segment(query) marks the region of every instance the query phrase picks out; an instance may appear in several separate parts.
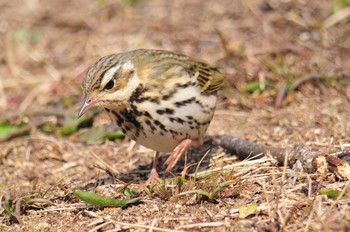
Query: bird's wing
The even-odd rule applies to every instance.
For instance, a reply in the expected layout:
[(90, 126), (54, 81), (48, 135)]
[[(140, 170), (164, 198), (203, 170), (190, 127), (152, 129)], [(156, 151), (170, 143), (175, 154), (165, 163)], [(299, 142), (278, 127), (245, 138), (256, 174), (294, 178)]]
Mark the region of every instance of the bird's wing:
[(192, 76), (196, 77), (200, 87), (203, 94), (209, 94), (217, 92), (222, 86), (225, 78), (225, 76), (215, 68), (212, 67), (204, 63), (195, 61), (196, 62), (188, 62), (185, 68), (188, 73)]
[(151, 85), (166, 85), (165, 81), (170, 84), (179, 81), (180, 83), (186, 79), (185, 76), (193, 77), (196, 78), (198, 85), (202, 94), (209, 94), (217, 92), (223, 85), (225, 77), (219, 70), (204, 63), (193, 59), (187, 56), (168, 51), (150, 50), (137, 50), (141, 55), (138, 60), (142, 65), (140, 76), (148, 81), (154, 83)]

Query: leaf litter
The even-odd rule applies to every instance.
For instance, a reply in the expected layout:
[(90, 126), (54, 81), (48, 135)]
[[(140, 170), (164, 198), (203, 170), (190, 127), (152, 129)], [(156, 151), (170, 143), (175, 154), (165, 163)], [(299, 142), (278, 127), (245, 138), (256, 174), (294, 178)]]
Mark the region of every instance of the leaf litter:
[[(16, 1), (0, 3), (3, 9), (0, 17), (1, 43), (0, 84), (0, 131), (1, 135), (0, 166), (0, 229), (4, 231), (81, 230), (102, 231), (127, 229), (168, 231), (179, 230), (284, 230), (291, 231), (320, 230), (348, 230), (350, 221), (348, 180), (342, 180), (335, 168), (346, 167), (348, 160), (350, 125), (350, 86), (348, 1), (307, 2), (277, 1), (181, 1), (174, 2), (144, 1), (90, 1), (80, 0), (69, 4), (64, 0), (39, 4), (34, 1), (23, 4)], [(172, 174), (164, 174), (161, 181), (150, 187), (142, 186), (151, 168), (152, 151), (134, 144), (122, 136), (105, 113), (97, 111), (81, 121), (75, 118), (83, 96), (79, 86), (85, 71), (97, 58), (111, 53), (135, 49), (140, 47), (175, 50), (218, 65), (227, 76), (232, 88), (219, 103), (205, 142), (201, 148), (191, 150), (186, 159), (179, 162)], [(291, 165), (281, 165), (266, 153), (264, 158), (239, 160), (217, 143), (224, 133), (253, 143), (281, 148), (287, 148), (303, 145), (308, 149), (304, 156), (321, 157), (317, 166), (307, 169), (298, 160)], [(124, 208), (95, 208), (77, 201), (73, 194), (75, 189), (82, 189), (115, 199), (124, 199), (126, 188), (143, 198), (140, 203)], [(12, 20), (15, 13), (19, 19)]]

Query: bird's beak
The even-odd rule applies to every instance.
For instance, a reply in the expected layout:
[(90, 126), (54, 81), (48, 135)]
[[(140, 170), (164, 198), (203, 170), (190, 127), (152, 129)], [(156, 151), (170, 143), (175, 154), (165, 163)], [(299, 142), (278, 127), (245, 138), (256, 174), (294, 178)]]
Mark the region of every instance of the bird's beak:
[(93, 103), (97, 102), (90, 99), (85, 99), (81, 107), (79, 112), (78, 117), (79, 118), (84, 114), (91, 108), (96, 104)]

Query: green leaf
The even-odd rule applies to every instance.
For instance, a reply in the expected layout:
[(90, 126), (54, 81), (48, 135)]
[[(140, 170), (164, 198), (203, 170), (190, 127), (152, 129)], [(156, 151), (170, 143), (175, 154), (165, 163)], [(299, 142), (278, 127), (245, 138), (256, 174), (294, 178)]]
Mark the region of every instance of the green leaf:
[(123, 193), (124, 193), (125, 196), (131, 196), (136, 194), (133, 190), (129, 188), (125, 188)]
[(77, 112), (74, 111), (67, 115), (63, 123), (62, 122), (62, 127), (58, 128), (56, 131), (56, 136), (61, 137), (69, 136), (70, 135), (77, 131), (80, 128), (88, 126), (91, 126), (93, 121), (94, 116), (100, 112), (98, 111), (94, 112), (83, 117), (77, 118)]
[(20, 42), (24, 42), (28, 41), (31, 42), (35, 42), (39, 41), (42, 36), (42, 33), (37, 31), (32, 31), (24, 28), (20, 28), (16, 30), (13, 35), (15, 40), (19, 41)]
[(10, 125), (6, 123), (2, 123), (1, 125), (0, 123), (0, 137), (3, 137), (12, 132), (16, 130), (17, 128), (18, 130), (18, 127)]
[(70, 135), (76, 131), (77, 131), (79, 123), (81, 119), (77, 119), (76, 114), (75, 116), (71, 115), (68, 115), (65, 119), (63, 123), (62, 127), (57, 129), (56, 134), (58, 137), (62, 137)]
[(95, 142), (104, 140), (108, 139), (113, 141), (117, 139), (124, 139), (125, 136), (124, 135), (121, 131), (108, 131), (106, 132), (107, 129), (103, 127), (96, 127), (88, 130), (79, 135), (79, 139), (80, 141), (89, 142)]
[(342, 9), (350, 5), (350, 0), (333, 0), (333, 3), (331, 8), (331, 12), (334, 13), (337, 11)]
[(2, 206), (5, 211), (8, 215), (13, 216), (13, 209), (11, 207), (9, 202), (8, 201), (4, 201), (6, 202), (3, 202)]
[(0, 137), (4, 137), (9, 134), (21, 128), (22, 127), (24, 126), (22, 125), (13, 125), (6, 123), (1, 123), (0, 126)]
[(78, 198), (86, 203), (97, 206), (106, 207), (124, 207), (130, 204), (136, 203), (140, 201), (141, 197), (136, 198), (119, 200), (112, 198), (102, 196), (94, 193), (88, 192), (81, 190), (77, 189), (74, 193)]
[[(264, 91), (266, 89), (261, 89), (260, 86), (260, 82), (258, 81), (254, 81), (249, 83), (248, 83), (242, 87), (242, 91), (246, 93), (260, 92), (260, 93)], [(268, 83), (266, 83), (266, 88), (268, 85)]]
[(15, 219), (15, 220), (21, 224), (21, 219), (19, 213), (15, 212), (11, 206), (9, 201), (6, 201), (2, 203), (2, 208), (4, 209), (5, 213), (9, 215), (10, 217)]
[(96, 127), (88, 130), (79, 135), (78, 139), (81, 141), (88, 142), (95, 142), (101, 140), (103, 138), (104, 134), (105, 133), (103, 128), (101, 127)]
[(59, 103), (63, 105), (63, 107), (67, 108), (71, 107), (74, 103), (74, 99), (75, 100), (73, 96), (71, 95), (67, 95), (69, 96), (66, 96), (60, 99)]
[(255, 213), (257, 209), (257, 205), (256, 203), (252, 203), (246, 206), (240, 206), (238, 210), (239, 212), (239, 218), (244, 219), (242, 218), (246, 218), (246, 217)]
[(329, 198), (336, 199), (340, 196), (340, 191), (336, 190), (328, 189), (321, 189), (319, 190), (320, 194), (325, 195), (327, 195)]
[(124, 7), (129, 6), (133, 6), (137, 4), (140, 0), (118, 0), (119, 4)]
[(125, 137), (124, 133), (122, 131), (118, 130), (119, 131), (109, 131), (104, 134), (103, 139), (105, 139), (113, 141), (117, 139), (124, 139)]
[(57, 128), (54, 126), (52, 122), (47, 122), (43, 124), (40, 128), (40, 130), (46, 133), (54, 133)]
[(96, 0), (97, 5), (101, 7), (104, 7), (106, 4), (106, 0)]

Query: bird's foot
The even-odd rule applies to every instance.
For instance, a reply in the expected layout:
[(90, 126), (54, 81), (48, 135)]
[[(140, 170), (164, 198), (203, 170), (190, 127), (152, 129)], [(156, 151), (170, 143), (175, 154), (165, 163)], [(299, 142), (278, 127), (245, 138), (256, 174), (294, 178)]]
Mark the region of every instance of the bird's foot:
[(154, 183), (160, 179), (158, 174), (156, 170), (157, 169), (152, 169), (150, 173), (149, 177), (145, 183), (146, 187), (148, 185), (152, 186)]
[(158, 164), (158, 160), (160, 155), (159, 152), (156, 152), (154, 156), (154, 158), (152, 168), (148, 179), (145, 184), (146, 186), (149, 185), (153, 185), (154, 182), (158, 180), (159, 180), (159, 176), (156, 169)]
[(174, 150), (172, 153), (165, 162), (168, 166), (166, 170), (166, 172), (168, 172), (172, 170), (176, 164), (179, 158), (187, 151), (190, 146), (191, 142), (191, 139), (185, 139), (180, 142), (180, 143)]

